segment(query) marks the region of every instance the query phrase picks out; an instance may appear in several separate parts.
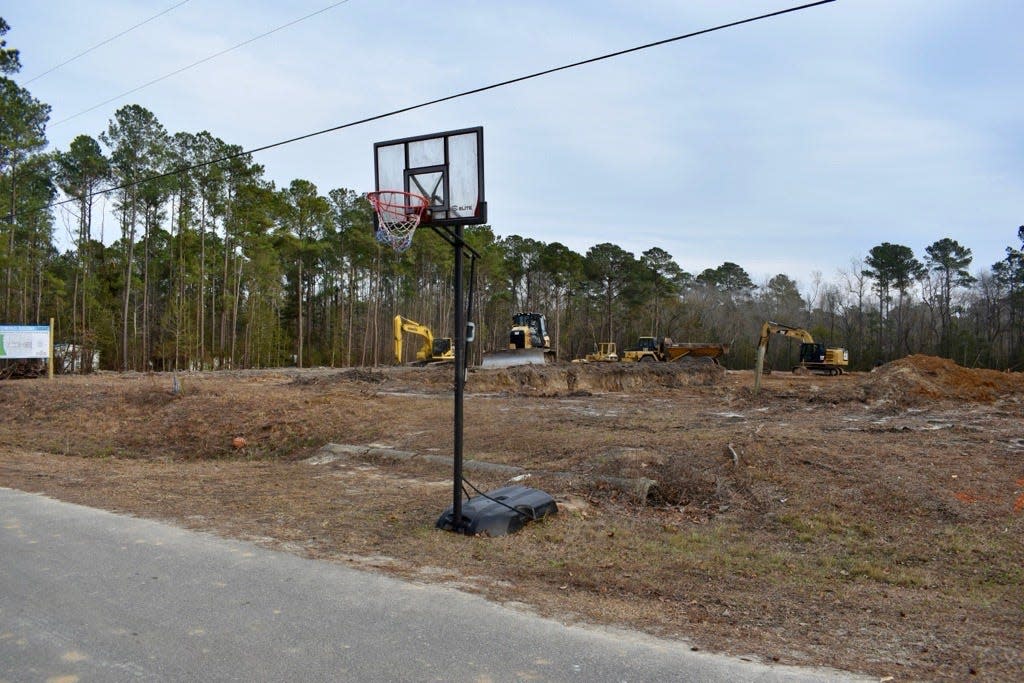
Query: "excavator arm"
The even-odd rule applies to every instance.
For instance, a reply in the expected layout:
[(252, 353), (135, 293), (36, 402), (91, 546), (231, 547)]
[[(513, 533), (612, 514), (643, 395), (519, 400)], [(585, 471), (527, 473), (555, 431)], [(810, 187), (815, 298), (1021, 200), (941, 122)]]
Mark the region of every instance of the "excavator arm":
[(422, 337), (424, 341), (416, 356), (416, 361), (427, 362), (431, 360), (432, 356), (434, 340), (431, 330), (425, 326), (400, 315), (396, 315), (393, 322), (394, 354), (396, 363), (402, 363), (403, 355), (403, 333), (410, 333)]
[(813, 336), (806, 330), (802, 328), (797, 328), (778, 323), (768, 321), (762, 326), (759, 342), (759, 349), (766, 348), (772, 335), (776, 334), (799, 339), (804, 343), (814, 343)]
[(774, 334), (799, 339), (803, 343), (814, 343), (813, 337), (807, 330), (770, 321), (766, 321), (761, 329), (756, 358), (754, 392), (759, 391), (765, 356), (770, 339)]

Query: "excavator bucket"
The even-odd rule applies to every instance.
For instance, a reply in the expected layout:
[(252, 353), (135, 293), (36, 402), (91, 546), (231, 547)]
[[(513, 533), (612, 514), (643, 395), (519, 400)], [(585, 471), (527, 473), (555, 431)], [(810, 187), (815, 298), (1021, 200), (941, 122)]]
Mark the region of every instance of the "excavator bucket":
[(545, 349), (539, 348), (523, 348), (511, 350), (496, 351), (484, 354), (481, 365), (482, 369), (494, 369), (533, 364), (543, 365), (548, 361)]

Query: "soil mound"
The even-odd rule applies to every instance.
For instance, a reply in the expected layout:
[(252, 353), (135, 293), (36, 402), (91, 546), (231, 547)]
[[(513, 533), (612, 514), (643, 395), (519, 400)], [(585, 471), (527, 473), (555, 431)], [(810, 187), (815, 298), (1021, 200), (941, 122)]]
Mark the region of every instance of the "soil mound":
[(340, 383), (362, 383), (379, 384), (387, 381), (387, 375), (383, 372), (367, 368), (354, 368), (340, 371), (333, 370), (311, 374), (302, 374), (294, 376), (291, 383), (299, 386)]
[(494, 391), (556, 396), (592, 392), (633, 392), (718, 384), (725, 379), (725, 369), (708, 359), (696, 359), (691, 361), (668, 363), (605, 363), (514, 366), (510, 368), (485, 370), (477, 369), (472, 372), (467, 386), (470, 391)]
[(994, 370), (965, 368), (948, 359), (924, 355), (911, 355), (879, 367), (866, 378), (864, 387), (866, 398), (894, 400), (900, 402), (915, 402), (921, 400), (956, 400), (982, 402), (991, 402), (1007, 395), (1024, 393), (1024, 374), (1000, 372)]

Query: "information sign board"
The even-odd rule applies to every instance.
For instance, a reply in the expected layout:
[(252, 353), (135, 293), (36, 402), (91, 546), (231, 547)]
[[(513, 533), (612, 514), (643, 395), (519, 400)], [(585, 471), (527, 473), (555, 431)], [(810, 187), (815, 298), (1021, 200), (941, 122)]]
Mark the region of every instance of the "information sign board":
[(50, 327), (46, 325), (0, 325), (0, 359), (25, 359), (50, 358)]

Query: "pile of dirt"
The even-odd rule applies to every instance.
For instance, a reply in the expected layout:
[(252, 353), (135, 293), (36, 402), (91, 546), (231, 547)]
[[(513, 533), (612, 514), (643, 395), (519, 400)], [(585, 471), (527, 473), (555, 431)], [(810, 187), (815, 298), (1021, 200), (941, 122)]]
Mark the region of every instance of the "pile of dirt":
[(300, 386), (304, 385), (340, 383), (359, 383), (380, 384), (389, 379), (384, 372), (368, 368), (353, 368), (340, 371), (332, 371), (328, 373), (307, 375), (297, 375), (292, 379), (292, 383)]
[(980, 402), (991, 402), (1008, 395), (1024, 393), (1024, 374), (965, 368), (948, 359), (924, 355), (911, 355), (884, 365), (878, 368), (865, 378), (863, 386), (867, 400), (890, 400), (901, 403), (914, 403), (922, 401), (949, 400)]
[(570, 395), (593, 392), (644, 392), (657, 389), (672, 389), (689, 386), (705, 386), (723, 383), (726, 370), (709, 359), (696, 359), (691, 361), (667, 363), (605, 363), (514, 366), (509, 368), (488, 370), (476, 369), (471, 373), (467, 388), (472, 391), (504, 392), (544, 396)]
[[(726, 370), (708, 358), (693, 358), (675, 362), (611, 363), (525, 365), (490, 369), (471, 367), (467, 375), (466, 391), (472, 393), (494, 393), (552, 397), (596, 393), (619, 392), (647, 393), (653, 390), (716, 385), (724, 382)], [(404, 393), (435, 393), (452, 391), (454, 385), (453, 364), (438, 364), (426, 366), (403, 366), (345, 369), (317, 368), (289, 371), (289, 384), (299, 387), (307, 386), (376, 385), (376, 390)]]

